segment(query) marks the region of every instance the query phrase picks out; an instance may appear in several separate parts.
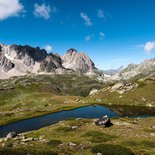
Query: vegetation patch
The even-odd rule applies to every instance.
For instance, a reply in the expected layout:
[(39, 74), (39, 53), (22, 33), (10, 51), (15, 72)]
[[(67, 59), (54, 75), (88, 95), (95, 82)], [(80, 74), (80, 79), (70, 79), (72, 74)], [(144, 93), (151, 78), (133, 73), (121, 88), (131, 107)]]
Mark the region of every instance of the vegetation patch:
[(90, 131), (86, 133), (82, 136), (86, 137), (90, 137), (90, 141), (96, 143), (106, 142), (111, 140), (115, 138), (116, 138), (116, 136), (103, 133), (104, 132), (96, 131)]
[(155, 129), (154, 128), (152, 129), (146, 129), (143, 131), (151, 133), (155, 133)]
[(47, 144), (47, 145), (52, 146), (57, 146), (61, 144), (62, 143), (61, 140), (59, 140), (53, 139), (55, 140), (50, 140)]
[(73, 131), (75, 131), (70, 127), (59, 127), (55, 129), (55, 131), (60, 132), (65, 132), (63, 133)]
[(101, 153), (105, 155), (134, 155), (133, 151), (125, 147), (117, 145), (109, 144), (102, 144), (98, 145), (92, 147), (92, 152), (95, 153)]
[(51, 151), (47, 151), (43, 150), (45, 151), (39, 150), (25, 150), (22, 148), (23, 149), (17, 148), (19, 149), (15, 148), (17, 149), (10, 148), (4, 147), (6, 148), (0, 148), (0, 155), (29, 155), (27, 154), (32, 155), (57, 155), (59, 154)]
[(151, 141), (128, 141), (124, 143), (125, 145), (135, 147), (139, 147), (140, 146), (142, 148), (155, 148), (155, 142)]

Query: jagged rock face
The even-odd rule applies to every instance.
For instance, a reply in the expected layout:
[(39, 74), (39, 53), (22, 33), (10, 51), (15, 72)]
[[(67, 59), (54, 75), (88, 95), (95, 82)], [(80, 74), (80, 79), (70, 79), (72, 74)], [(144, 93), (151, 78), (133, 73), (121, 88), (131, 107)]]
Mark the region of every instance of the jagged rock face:
[(109, 81), (107, 80), (111, 81), (110, 80), (116, 81), (115, 80), (117, 81), (122, 80), (127, 80), (133, 78), (142, 78), (146, 76), (151, 76), (149, 75), (155, 74), (155, 59), (149, 59), (151, 60), (147, 60), (142, 63), (138, 65), (132, 64), (129, 65), (124, 69), (120, 72), (110, 77), (108, 77), (110, 78), (106, 80)]
[(41, 50), (39, 47), (35, 48), (33, 48), (29, 46), (25, 45), (27, 46), (22, 46), (12, 45), (11, 44), (10, 49), (7, 54), (10, 56), (14, 56), (14, 59), (18, 59), (23, 60), (23, 62), (26, 66), (30, 66), (35, 64), (34, 63), (37, 61), (38, 62), (44, 60), (46, 58), (47, 54), (45, 50)]
[(60, 55), (52, 53), (49, 54), (43, 49), (38, 48), (40, 47), (34, 48), (27, 45), (25, 46), (18, 45), (20, 46), (14, 44), (9, 46), (2, 44), (0, 44), (0, 79), (3, 78), (8, 78), (13, 76), (17, 76), (24, 75), (29, 73), (33, 73), (37, 74), (41, 72), (42, 73), (54, 73), (59, 74), (75, 72), (78, 73), (88, 73), (91, 71), (96, 69), (94, 64), (90, 58), (84, 53), (78, 53), (76, 50), (72, 49), (68, 50), (68, 51), (65, 55), (61, 57)]
[(40, 67), (40, 71), (43, 72), (51, 72), (57, 69), (62, 68), (63, 68), (62, 65), (62, 61), (59, 55), (53, 54), (52, 53), (46, 57), (46, 59), (41, 62)]
[(6, 73), (14, 67), (15, 65), (1, 53), (0, 54), (0, 66), (5, 73)]
[(95, 66), (91, 59), (88, 57), (86, 53), (78, 53), (75, 49), (71, 49), (69, 50), (68, 50), (66, 54), (62, 56), (62, 60), (63, 62), (62, 64), (65, 68), (74, 70), (76, 72), (81, 73), (85, 73), (93, 70), (94, 68), (95, 70)]
[[(47, 56), (47, 52), (45, 50), (38, 48), (40, 47), (34, 48), (27, 45), (25, 46), (18, 45), (20, 46), (14, 44), (9, 46), (2, 44), (0, 44), (0, 79), (1, 77), (5, 78), (5, 75), (7, 79), (8, 77), (21, 75), (29, 73), (37, 73), (40, 67), (40, 63), (44, 60), (45, 60)], [(3, 74), (4, 72), (8, 74)]]

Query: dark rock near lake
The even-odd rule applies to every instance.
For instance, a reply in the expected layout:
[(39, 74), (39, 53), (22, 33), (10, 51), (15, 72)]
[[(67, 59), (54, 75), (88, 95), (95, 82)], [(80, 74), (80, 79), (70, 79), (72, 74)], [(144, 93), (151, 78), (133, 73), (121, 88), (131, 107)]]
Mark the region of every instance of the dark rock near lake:
[(6, 137), (10, 139), (11, 139), (17, 136), (17, 133), (15, 132), (12, 132), (8, 133)]
[(99, 119), (95, 122), (96, 125), (100, 125), (105, 127), (109, 127), (114, 124), (111, 123), (111, 122), (110, 118), (106, 115), (105, 116)]

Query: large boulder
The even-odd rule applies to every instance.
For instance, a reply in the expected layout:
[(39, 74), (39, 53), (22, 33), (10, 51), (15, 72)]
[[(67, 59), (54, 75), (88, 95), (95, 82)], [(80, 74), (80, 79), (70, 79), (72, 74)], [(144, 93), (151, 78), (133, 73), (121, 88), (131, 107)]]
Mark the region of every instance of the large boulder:
[(12, 132), (8, 133), (6, 137), (9, 139), (11, 139), (17, 136), (17, 133), (15, 132)]
[(92, 89), (90, 92), (89, 96), (90, 94), (90, 96), (95, 94), (99, 92), (98, 91), (97, 89)]
[(110, 118), (106, 115), (96, 121), (95, 123), (96, 125), (100, 125), (104, 127), (109, 127), (114, 124), (111, 123), (111, 122)]
[(122, 82), (120, 82), (118, 83), (113, 86), (112, 85), (111, 91), (115, 91), (123, 87), (124, 85), (124, 83)]

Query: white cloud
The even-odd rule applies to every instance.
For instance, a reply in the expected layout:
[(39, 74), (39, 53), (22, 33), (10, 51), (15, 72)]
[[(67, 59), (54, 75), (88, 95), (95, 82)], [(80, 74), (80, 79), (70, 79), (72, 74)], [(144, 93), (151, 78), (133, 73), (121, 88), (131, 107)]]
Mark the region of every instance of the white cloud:
[(100, 39), (103, 39), (105, 37), (105, 33), (101, 32), (98, 34), (100, 35)]
[(34, 11), (34, 15), (37, 17), (41, 17), (45, 19), (49, 19), (50, 17), (51, 9), (50, 5), (40, 4), (42, 5), (40, 5), (36, 3), (34, 5), (35, 10)]
[(155, 41), (149, 41), (145, 44), (144, 49), (146, 53), (147, 54), (151, 54), (151, 53), (155, 48)]
[(10, 17), (18, 17), (20, 14), (21, 13), (25, 12), (24, 11), (24, 7), (22, 3), (21, 4), (19, 0), (0, 0), (0, 20), (2, 20), (6, 19)]
[(97, 13), (97, 16), (100, 18), (104, 18), (105, 17), (104, 12), (103, 10), (99, 9)]
[(43, 48), (48, 52), (51, 52), (53, 49), (53, 47), (49, 45), (47, 45)]
[(92, 24), (91, 19), (86, 15), (88, 14), (86, 14), (82, 12), (81, 11), (80, 15), (83, 20), (84, 20), (86, 25), (89, 26), (93, 26), (93, 22)]
[(85, 38), (86, 41), (90, 41), (94, 36), (93, 34), (91, 35), (87, 35)]

